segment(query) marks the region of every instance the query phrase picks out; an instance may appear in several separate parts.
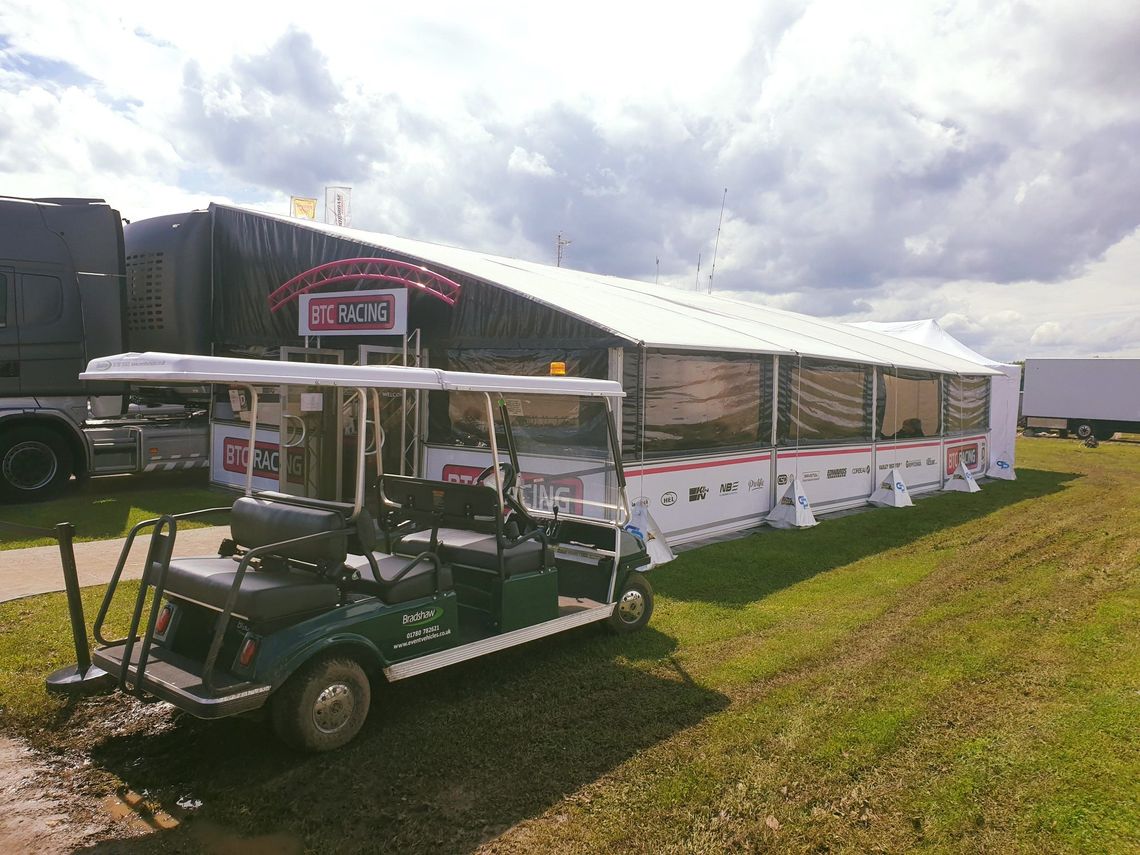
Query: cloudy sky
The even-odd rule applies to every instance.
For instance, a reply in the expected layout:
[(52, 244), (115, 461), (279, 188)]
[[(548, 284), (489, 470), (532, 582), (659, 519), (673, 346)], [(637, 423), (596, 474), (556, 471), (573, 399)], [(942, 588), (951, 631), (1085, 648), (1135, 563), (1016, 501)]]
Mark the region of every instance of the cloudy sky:
[(610, 2), (479, 4), (360, 4), (204, 2), (192, 3), (6, 0), (0, 14), (0, 194), (103, 196), (132, 220), (227, 201), (285, 213), (290, 194), (320, 196), (327, 184), (351, 184), (355, 227), (552, 262), (558, 232), (568, 236), (567, 266), (707, 290), (723, 193), (727, 192), (712, 289), (719, 294), (843, 320), (892, 320), (933, 317), (972, 347), (997, 358), (1074, 354), (1140, 355), (1140, 3), (1123, 2), (702, 2), (677, 6)]

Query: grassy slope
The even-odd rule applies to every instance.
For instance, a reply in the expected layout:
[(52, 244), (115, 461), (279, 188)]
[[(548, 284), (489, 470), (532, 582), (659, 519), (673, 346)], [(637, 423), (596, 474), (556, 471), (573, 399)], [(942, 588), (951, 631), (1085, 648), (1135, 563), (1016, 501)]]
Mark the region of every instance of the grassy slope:
[[(0, 521), (41, 528), (50, 528), (60, 522), (75, 522), (77, 541), (124, 537), (134, 524), (162, 513), (179, 513), (215, 505), (229, 505), (233, 498), (206, 489), (206, 476), (204, 472), (97, 478), (83, 484), (72, 483), (64, 496), (49, 502), (0, 506)], [(51, 539), (30, 537), (0, 527), (0, 550), (47, 545), (55, 542)], [(207, 521), (184, 523), (185, 528), (213, 524)]]
[[(53, 596), (0, 606), (0, 721), (46, 747), (82, 747), (99, 770), (168, 806), (188, 793), (206, 802), (201, 816), (247, 834), (286, 831), (317, 851), (365, 849), (520, 852), (831, 850), (1123, 851), (1140, 849), (1140, 445), (1115, 443), (1088, 450), (1073, 442), (1039, 439), (1019, 443), (1019, 481), (987, 484), (981, 494), (932, 496), (908, 511), (878, 511), (825, 521), (810, 532), (772, 532), (687, 553), (652, 576), (659, 598), (652, 629), (630, 638), (611, 638), (589, 630), (381, 689), (378, 708), (352, 748), (308, 759), (282, 752), (255, 721), (123, 724), (122, 702), (95, 701), (63, 711), (37, 689), (44, 669), (67, 659), (66, 624)], [(47, 665), (16, 655), (22, 626), (42, 627), (52, 659)], [(138, 842), (138, 851), (186, 846), (191, 830)]]

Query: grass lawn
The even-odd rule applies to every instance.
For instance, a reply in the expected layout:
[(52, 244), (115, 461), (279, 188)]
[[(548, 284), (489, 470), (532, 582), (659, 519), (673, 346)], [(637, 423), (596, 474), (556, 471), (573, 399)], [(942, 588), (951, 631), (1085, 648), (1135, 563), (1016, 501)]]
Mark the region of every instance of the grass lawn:
[(1140, 446), (1117, 441), (1090, 450), (1073, 441), (1026, 439), (1018, 444), (1018, 481), (987, 483), (980, 494), (948, 494), (926, 499), (910, 510), (879, 510), (827, 520), (809, 531), (769, 532), (689, 552), (650, 575), (659, 597), (653, 622), (639, 635), (617, 639), (592, 628), (376, 690), (374, 711), (357, 741), (333, 755), (301, 756), (279, 747), (262, 721), (240, 720), (205, 723), (123, 699), (93, 699), (69, 708), (42, 693), (43, 674), (72, 658), (61, 597), (53, 595), (0, 605), (0, 728), (29, 737), (40, 749), (91, 758), (91, 775), (109, 786), (122, 782), (169, 811), (186, 796), (203, 804), (179, 829), (121, 843), (115, 852), (192, 851), (207, 827), (242, 836), (285, 835), (313, 851), (573, 852), (878, 851), (1111, 852), (1140, 851)]
[[(206, 471), (194, 472), (93, 478), (84, 483), (72, 482), (63, 496), (48, 502), (21, 504), (0, 504), (0, 521), (39, 528), (51, 528), (59, 522), (73, 522), (76, 526), (76, 541), (97, 540), (125, 536), (134, 524), (162, 513), (180, 513), (201, 508), (232, 503), (232, 496), (207, 489), (208, 477)], [(54, 544), (54, 539), (29, 536), (0, 527), (0, 550)], [(217, 521), (179, 523), (186, 528), (213, 524)]]

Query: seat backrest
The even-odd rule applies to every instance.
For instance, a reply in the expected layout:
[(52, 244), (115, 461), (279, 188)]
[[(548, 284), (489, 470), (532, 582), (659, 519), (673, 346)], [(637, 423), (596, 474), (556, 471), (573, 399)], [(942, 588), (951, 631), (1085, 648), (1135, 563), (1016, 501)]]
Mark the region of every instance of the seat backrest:
[(397, 511), (400, 517), (411, 520), (419, 527), (434, 527), (463, 529), (502, 535), (502, 518), (497, 492), (489, 486), (438, 481), (394, 475), (384, 475), (380, 485), (383, 507)]
[(293, 495), (274, 491), (258, 491), (255, 498), (263, 498), (274, 502), (332, 511), (341, 515), (349, 531), (347, 551), (353, 554), (363, 554), (375, 550), (378, 540), (378, 534), (376, 522), (367, 508), (362, 507), (354, 520), (353, 513), (356, 507), (350, 502), (340, 502)]
[(232, 538), (237, 545), (251, 549), (309, 535), (328, 532), (341, 532), (340, 536), (332, 536), (273, 550), (272, 554), (317, 565), (338, 566), (344, 562), (347, 552), (348, 531), (343, 515), (337, 511), (249, 497), (240, 497), (233, 505), (230, 522)]

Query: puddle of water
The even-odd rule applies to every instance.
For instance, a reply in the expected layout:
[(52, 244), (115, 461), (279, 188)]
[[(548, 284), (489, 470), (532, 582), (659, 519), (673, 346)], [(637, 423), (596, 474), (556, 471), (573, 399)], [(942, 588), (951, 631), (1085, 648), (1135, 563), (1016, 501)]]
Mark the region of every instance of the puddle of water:
[[(251, 836), (244, 836), (232, 830), (206, 820), (194, 820), (183, 827), (197, 845), (198, 851), (212, 855), (301, 855), (305, 850), (300, 838), (283, 832)], [(180, 820), (160, 809), (152, 810), (146, 805), (144, 796), (129, 790), (119, 795), (107, 795), (101, 803), (103, 809), (114, 822), (140, 834), (175, 830), (181, 825)], [(202, 805), (201, 801), (187, 797), (177, 803), (180, 807), (193, 809)]]
[(140, 832), (173, 830), (179, 826), (179, 821), (168, 813), (160, 809), (152, 810), (146, 805), (143, 796), (129, 790), (121, 795), (112, 794), (105, 797), (100, 804), (103, 809), (116, 823), (123, 823), (133, 830)]
[(301, 855), (304, 851), (304, 845), (300, 839), (292, 835), (282, 832), (253, 836), (243, 836), (221, 826), (205, 821), (196, 821), (188, 827), (196, 841), (201, 845), (202, 851), (214, 855)]

